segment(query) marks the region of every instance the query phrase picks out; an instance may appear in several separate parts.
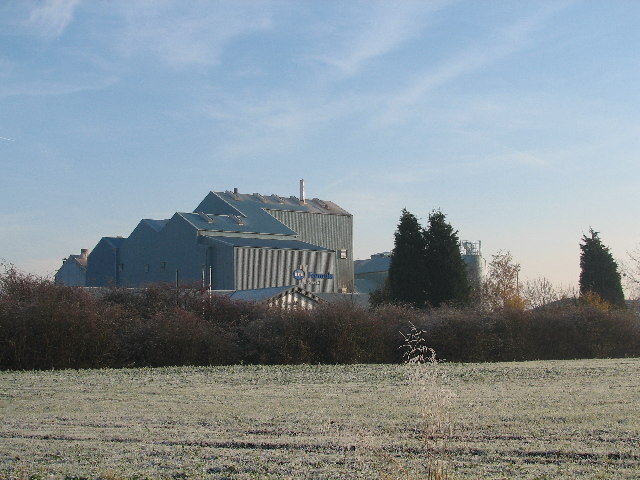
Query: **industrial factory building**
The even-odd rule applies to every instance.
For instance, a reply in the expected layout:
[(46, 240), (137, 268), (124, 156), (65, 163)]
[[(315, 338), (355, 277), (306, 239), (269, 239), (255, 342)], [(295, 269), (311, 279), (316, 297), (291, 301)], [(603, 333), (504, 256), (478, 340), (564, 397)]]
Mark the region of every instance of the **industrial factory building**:
[[(371, 293), (377, 290), (382, 290), (386, 281), (391, 261), (391, 252), (385, 252), (372, 255), (370, 259), (355, 261), (354, 272), (356, 290), (361, 293)], [(484, 260), (481, 253), (481, 241), (465, 241), (460, 242), (461, 255), (466, 267), (469, 280), (475, 286), (481, 285)]]
[(86, 282), (86, 274), (88, 249), (81, 249), (81, 255), (76, 255), (72, 254), (67, 258), (63, 259), (63, 263), (60, 269), (56, 273), (54, 277), (54, 282), (58, 284), (69, 285), (84, 286)]
[(215, 290), (250, 290), (290, 286), (297, 286), (312, 293), (350, 293), (354, 290), (352, 215), (332, 202), (305, 198), (303, 181), (299, 197), (240, 193), (237, 189), (223, 192), (210, 192), (191, 213), (177, 212), (169, 219), (159, 220), (143, 219), (128, 237), (103, 237), (89, 255), (86, 268), (86, 286), (111, 286), (138, 287), (161, 282), (200, 285)]

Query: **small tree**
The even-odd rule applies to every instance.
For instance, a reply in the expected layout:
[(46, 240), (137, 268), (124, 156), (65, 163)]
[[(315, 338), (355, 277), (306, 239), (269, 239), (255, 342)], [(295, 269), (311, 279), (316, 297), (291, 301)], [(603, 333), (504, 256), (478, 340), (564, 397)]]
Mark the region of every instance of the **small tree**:
[(579, 282), (581, 296), (585, 296), (589, 292), (596, 294), (603, 300), (615, 307), (621, 308), (625, 308), (625, 301), (621, 283), (621, 278), (617, 264), (609, 250), (601, 241), (599, 237), (599, 233), (590, 228), (589, 236), (583, 234), (582, 243), (580, 246), (581, 253), (580, 258), (580, 265), (581, 269)]
[(521, 265), (515, 262), (510, 252), (500, 252), (493, 256), (488, 266), (487, 275), (483, 284), (482, 293), (483, 304), (488, 308), (492, 310), (497, 310), (505, 308), (513, 308), (522, 309), (525, 307), (525, 303), (519, 292), (519, 286), (518, 277)]
[(555, 302), (564, 298), (569, 298), (568, 294), (555, 287), (546, 277), (539, 277), (537, 278), (526, 282), (522, 289), (522, 296), (528, 307), (535, 308), (540, 307)]
[(445, 216), (442, 212), (435, 210), (429, 216), (429, 224), (424, 233), (425, 245), (425, 275), (426, 300), (432, 306), (437, 307), (444, 304), (465, 305), (469, 303), (470, 293), (470, 285), (465, 264), (462, 258), (459, 239), (457, 233), (447, 221)]
[(403, 209), (395, 235), (394, 248), (392, 252), (388, 278), (388, 294), (391, 301), (399, 303), (405, 303), (419, 308), (425, 306), (424, 263), (425, 244), (422, 229), (416, 217), (405, 209)]
[(621, 267), (624, 285), (623, 286), (626, 292), (626, 298), (634, 300), (640, 300), (640, 244), (633, 251), (627, 252), (628, 260), (622, 263)]

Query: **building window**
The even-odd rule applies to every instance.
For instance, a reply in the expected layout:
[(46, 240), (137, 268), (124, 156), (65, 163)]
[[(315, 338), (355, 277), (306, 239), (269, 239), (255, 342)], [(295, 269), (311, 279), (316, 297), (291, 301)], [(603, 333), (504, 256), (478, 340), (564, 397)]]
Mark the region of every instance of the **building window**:
[(124, 264), (121, 263), (117, 265), (117, 269), (120, 273), (121, 272), (124, 270)]
[(340, 259), (347, 259), (347, 250), (345, 249), (340, 249), (339, 253), (340, 255)]
[(145, 273), (149, 273), (150, 269), (150, 265), (149, 264), (145, 264), (144, 269)]
[(160, 271), (163, 272), (166, 270), (166, 262), (161, 262), (160, 265)]

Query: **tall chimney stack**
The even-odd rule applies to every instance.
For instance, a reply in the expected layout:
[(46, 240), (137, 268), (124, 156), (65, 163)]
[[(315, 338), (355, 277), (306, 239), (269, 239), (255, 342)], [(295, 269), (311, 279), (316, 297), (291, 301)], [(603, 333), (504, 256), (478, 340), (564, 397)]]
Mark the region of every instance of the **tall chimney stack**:
[(301, 179), (300, 182), (300, 202), (302, 203), (306, 203), (304, 185), (304, 179)]

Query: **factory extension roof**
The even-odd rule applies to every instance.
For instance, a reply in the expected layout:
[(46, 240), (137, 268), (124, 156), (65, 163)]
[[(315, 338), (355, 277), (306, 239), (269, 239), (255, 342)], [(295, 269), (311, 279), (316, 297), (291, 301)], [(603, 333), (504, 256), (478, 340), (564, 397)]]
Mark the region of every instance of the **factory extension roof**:
[(236, 247), (263, 248), (291, 249), (296, 250), (331, 251), (329, 249), (309, 243), (296, 240), (283, 240), (269, 239), (253, 238), (231, 237), (210, 237), (204, 236), (199, 239), (199, 244), (221, 244)]
[[(316, 214), (351, 216), (351, 214), (334, 203), (315, 198), (303, 201), (294, 196), (282, 197), (275, 195), (264, 196), (258, 193), (250, 194), (227, 191), (223, 192), (210, 191), (192, 213), (178, 212), (169, 220), (144, 219), (140, 222), (156, 232), (162, 231), (173, 218), (179, 217), (200, 232), (232, 234), (251, 234), (274, 235), (294, 238), (299, 235), (269, 212), (278, 211), (300, 212)], [(321, 247), (303, 242), (291, 243), (286, 246), (282, 243), (269, 243), (277, 240), (253, 240), (254, 243), (246, 239), (235, 238), (235, 246), (271, 248), (286, 248), (312, 250), (326, 250)], [(102, 241), (106, 242), (113, 248), (118, 248), (127, 239), (120, 237), (103, 237)]]
[(197, 229), (202, 231), (271, 234), (293, 236), (297, 233), (285, 225), (263, 210), (254, 212), (246, 216), (242, 215), (209, 213), (200, 211), (196, 213), (177, 213), (183, 218)]
[[(223, 192), (211, 192), (201, 203), (199, 207), (205, 205), (212, 194), (242, 213), (247, 214), (252, 213), (255, 209), (266, 210), (273, 210), (296, 211), (323, 214), (344, 215), (351, 216), (351, 214), (334, 203), (330, 201), (321, 200), (317, 198), (307, 199), (303, 202), (296, 196), (282, 197), (274, 194), (270, 195), (264, 195), (257, 193), (249, 194), (227, 191)], [(197, 207), (196, 211), (206, 211)]]
[(230, 295), (230, 298), (234, 300), (253, 301), (263, 301), (277, 298), (294, 291), (310, 297), (317, 301), (319, 300), (317, 296), (312, 293), (305, 290), (298, 286), (286, 286), (282, 287), (276, 287), (248, 290), (237, 290)]
[(113, 248), (119, 248), (123, 243), (126, 239), (127, 238), (119, 237), (102, 237), (100, 241), (102, 242), (103, 241)]
[(372, 255), (370, 259), (362, 260), (356, 260), (354, 263), (354, 274), (362, 274), (388, 271), (391, 262), (391, 258), (390, 254), (378, 254)]

